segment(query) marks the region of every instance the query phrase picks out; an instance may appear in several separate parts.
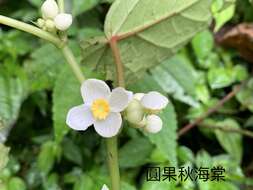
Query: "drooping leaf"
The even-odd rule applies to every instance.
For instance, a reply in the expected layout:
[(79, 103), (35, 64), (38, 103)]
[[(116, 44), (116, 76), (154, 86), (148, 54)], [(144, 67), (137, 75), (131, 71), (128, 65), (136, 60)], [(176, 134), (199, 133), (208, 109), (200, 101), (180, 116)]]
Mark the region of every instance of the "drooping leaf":
[(192, 38), (197, 32), (202, 30), (207, 27), (210, 20), (210, 11), (209, 13), (210, 4), (209, 0), (191, 0), (187, 1), (183, 0), (159, 0), (155, 1), (151, 0), (132, 0), (128, 1), (122, 0), (116, 0), (113, 4), (107, 15), (105, 23), (105, 33), (106, 37), (100, 37), (94, 38), (83, 43), (83, 63), (93, 64), (96, 70), (104, 70), (107, 75), (107, 79), (115, 79), (114, 65), (113, 64), (114, 62), (111, 50), (110, 50), (108, 41), (113, 37), (120, 39), (118, 45), (121, 55), (121, 59), (124, 65), (127, 82), (135, 81), (136, 78), (140, 78), (145, 72), (146, 69), (153, 67), (157, 65), (172, 55)]

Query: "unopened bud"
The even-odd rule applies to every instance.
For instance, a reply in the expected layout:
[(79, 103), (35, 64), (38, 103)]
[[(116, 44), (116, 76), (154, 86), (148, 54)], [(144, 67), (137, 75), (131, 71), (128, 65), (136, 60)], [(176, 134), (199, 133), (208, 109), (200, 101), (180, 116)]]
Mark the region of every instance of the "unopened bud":
[(47, 21), (46, 19), (45, 25), (47, 29), (47, 30), (51, 32), (51, 31), (55, 31), (55, 24), (52, 20), (48, 19)]
[(45, 19), (54, 19), (57, 15), (59, 13), (59, 9), (57, 3), (56, 4), (55, 0), (46, 0), (43, 4), (41, 8), (42, 14)]
[(143, 120), (144, 116), (144, 110), (139, 101), (135, 99), (133, 99), (129, 104), (127, 108), (126, 109), (126, 118), (130, 123), (137, 124), (141, 122)]
[(70, 14), (62, 13), (60, 14), (59, 14), (55, 17), (54, 22), (57, 29), (63, 31), (67, 30), (71, 25), (73, 20), (72, 15)]
[(44, 19), (40, 18), (37, 20), (37, 26), (41, 28), (44, 28), (42, 27), (46, 24), (45, 23)]
[(163, 124), (163, 123), (160, 117), (156, 115), (148, 115), (146, 119), (146, 123), (145, 130), (150, 133), (159, 133), (157, 132), (161, 131)]

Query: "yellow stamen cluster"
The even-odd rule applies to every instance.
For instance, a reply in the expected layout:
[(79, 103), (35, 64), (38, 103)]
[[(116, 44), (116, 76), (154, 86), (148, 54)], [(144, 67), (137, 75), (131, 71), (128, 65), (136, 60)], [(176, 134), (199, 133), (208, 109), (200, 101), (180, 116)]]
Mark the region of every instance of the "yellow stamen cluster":
[(95, 119), (102, 120), (106, 119), (106, 118), (108, 115), (110, 111), (110, 107), (108, 101), (104, 99), (99, 99), (95, 100), (92, 104), (91, 109), (93, 115)]

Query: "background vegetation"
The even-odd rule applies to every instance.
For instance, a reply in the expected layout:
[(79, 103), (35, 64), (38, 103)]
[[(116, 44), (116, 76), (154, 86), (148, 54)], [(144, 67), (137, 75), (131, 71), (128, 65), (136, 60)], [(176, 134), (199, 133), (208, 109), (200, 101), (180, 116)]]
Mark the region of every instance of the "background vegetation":
[[(155, 58), (151, 56), (154, 49), (143, 42), (129, 39), (120, 44), (122, 51), (136, 47), (137, 55), (125, 53), (123, 59), (126, 64), (128, 88), (136, 92), (157, 90), (169, 95), (171, 103), (163, 113), (164, 127), (158, 135), (148, 135), (130, 127), (125, 127), (120, 138), (120, 161), (123, 190), (191, 190), (195, 189), (206, 190), (233, 190), (253, 188), (253, 154), (252, 150), (253, 104), (253, 79), (251, 75), (253, 56), (252, 44), (253, 34), (253, 6), (248, 0), (212, 0), (212, 20), (205, 14), (201, 24), (188, 32), (189, 38), (193, 37), (190, 42), (171, 45), (171, 49), (161, 49), (162, 43), (155, 49)], [(28, 189), (57, 190), (61, 189), (86, 190), (100, 190), (103, 184), (109, 184), (106, 162), (105, 146), (103, 140), (91, 129), (85, 133), (69, 131), (65, 123), (66, 114), (69, 108), (80, 103), (79, 83), (71, 72), (58, 50), (54, 47), (28, 34), (0, 25), (0, 143), (0, 190), (23, 190)], [(76, 20), (69, 33), (71, 46), (87, 76), (105, 79), (113, 86), (112, 68), (107, 54), (90, 48), (94, 44), (89, 38), (101, 35), (106, 15), (113, 0), (76, 0), (67, 5), (68, 10), (72, 10)], [(185, 182), (147, 182), (145, 178), (147, 166), (199, 166), (210, 167), (220, 165), (226, 168), (226, 182), (193, 182), (189, 180)], [(43, 1), (37, 0), (0, 0), (0, 14), (31, 23), (41, 16), (38, 10)], [(161, 62), (161, 56), (176, 54), (172, 57)], [(172, 44), (177, 40), (177, 36), (171, 36), (171, 40), (165, 43)], [(165, 30), (159, 34), (169, 35), (170, 31)], [(179, 25), (178, 30), (187, 28)], [(98, 57), (89, 56), (95, 52)], [(137, 59), (139, 51), (142, 57)], [(195, 121), (194, 125), (187, 124)]]

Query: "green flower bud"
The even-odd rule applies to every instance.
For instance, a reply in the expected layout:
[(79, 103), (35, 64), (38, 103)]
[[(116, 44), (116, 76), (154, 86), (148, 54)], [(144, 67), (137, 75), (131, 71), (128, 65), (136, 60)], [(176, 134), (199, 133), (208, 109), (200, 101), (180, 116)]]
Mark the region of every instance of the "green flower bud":
[(129, 122), (134, 124), (138, 124), (143, 120), (144, 116), (144, 110), (142, 106), (138, 100), (134, 99), (129, 103), (129, 104), (127, 108), (126, 109), (126, 118)]
[(43, 27), (45, 24), (45, 20), (41, 18), (40, 17), (37, 21), (37, 26), (41, 28), (43, 28)]
[(53, 20), (48, 19), (48, 21), (47, 19), (45, 23), (46, 29), (50, 32), (55, 31), (56, 27), (55, 28), (55, 24)]

